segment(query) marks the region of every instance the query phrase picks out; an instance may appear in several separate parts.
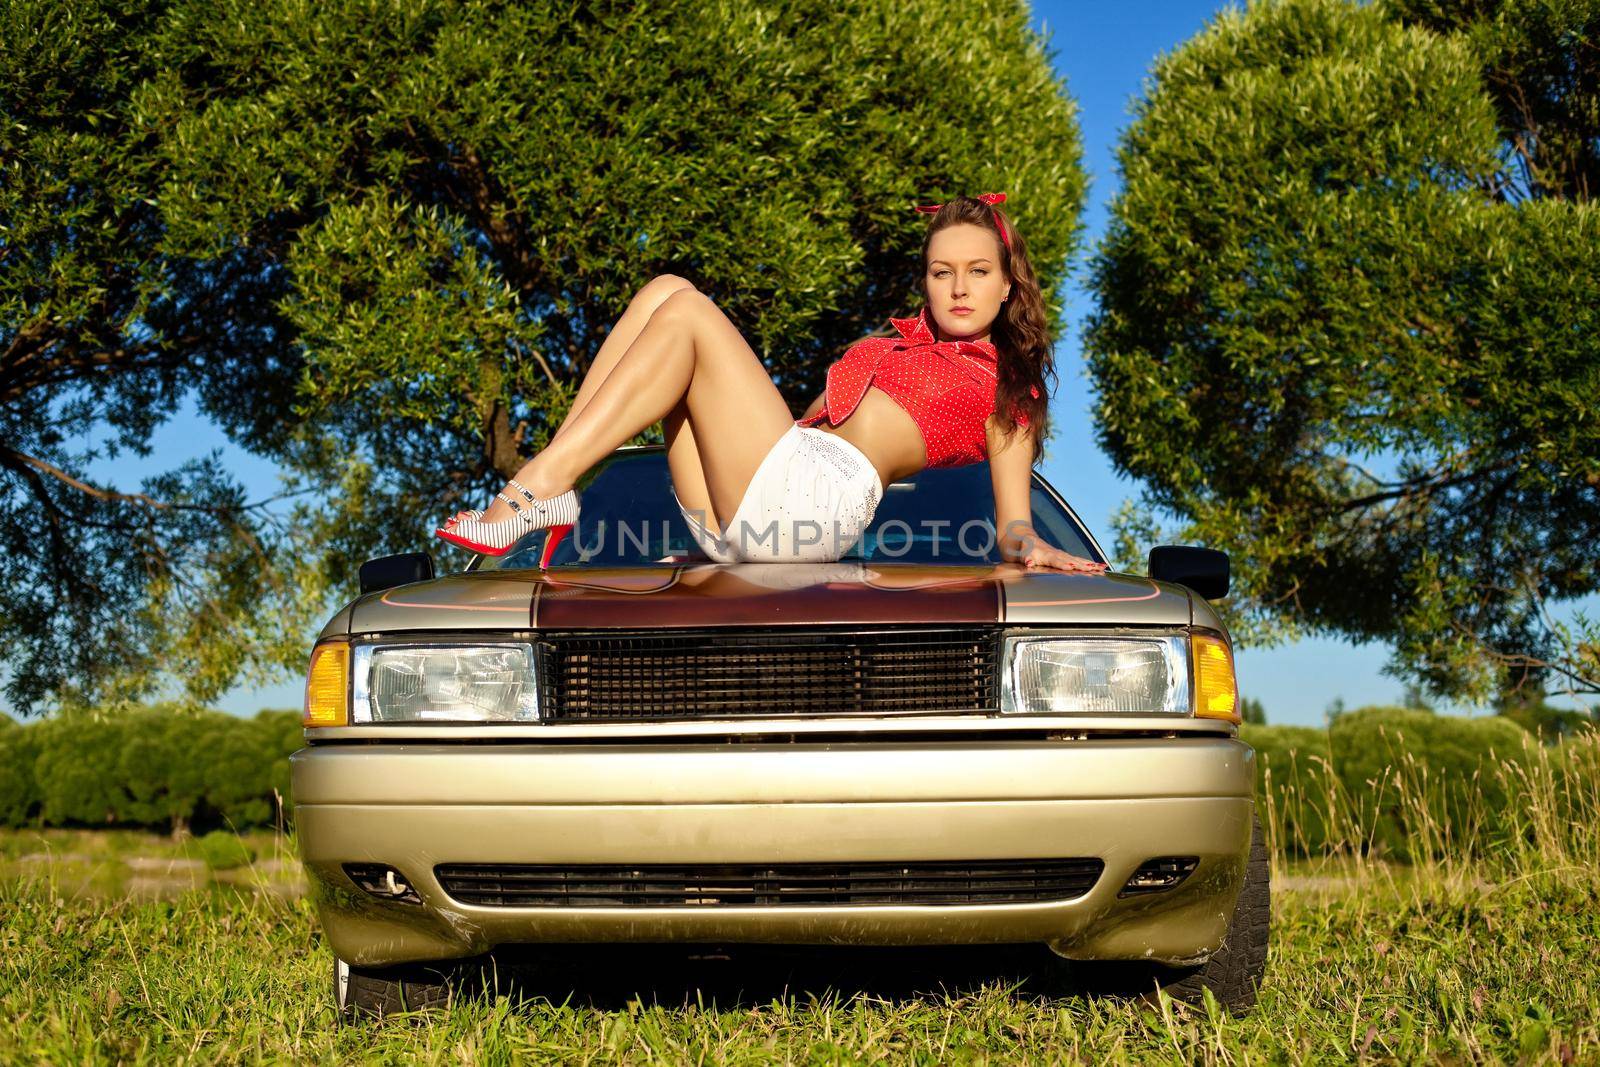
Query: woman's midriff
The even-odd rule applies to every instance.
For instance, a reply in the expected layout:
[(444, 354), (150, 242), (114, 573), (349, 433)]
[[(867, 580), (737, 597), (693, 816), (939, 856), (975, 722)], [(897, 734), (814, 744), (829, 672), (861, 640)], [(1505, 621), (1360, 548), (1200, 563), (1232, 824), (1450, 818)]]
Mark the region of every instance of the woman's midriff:
[(827, 419), (820, 420), (816, 428), (838, 436), (861, 450), (873, 464), (883, 486), (916, 474), (926, 466), (925, 446), (918, 425), (901, 406), (876, 386), (869, 386), (850, 417), (837, 426), (830, 425)]

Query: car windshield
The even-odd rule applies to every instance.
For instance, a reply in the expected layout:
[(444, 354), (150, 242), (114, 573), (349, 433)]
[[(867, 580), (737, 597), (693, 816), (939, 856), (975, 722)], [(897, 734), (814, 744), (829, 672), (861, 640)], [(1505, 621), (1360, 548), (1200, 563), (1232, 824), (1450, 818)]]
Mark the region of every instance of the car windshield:
[[(674, 499), (664, 449), (621, 450), (592, 472), (589, 481), (580, 484), (581, 514), (578, 523), (559, 540), (548, 565), (624, 566), (705, 561), (709, 558), (692, 536)], [(888, 487), (869, 527), (842, 559), (926, 563), (973, 564), (1001, 562), (994, 530), (995, 513), (988, 464), (978, 463), (950, 468), (928, 469)], [(1032, 518), (1035, 529), (1048, 543), (1081, 557), (1103, 561), (1078, 521), (1034, 473), (1032, 488)], [(540, 530), (526, 536), (501, 557), (480, 557), (477, 567), (488, 570), (538, 568), (548, 531)]]

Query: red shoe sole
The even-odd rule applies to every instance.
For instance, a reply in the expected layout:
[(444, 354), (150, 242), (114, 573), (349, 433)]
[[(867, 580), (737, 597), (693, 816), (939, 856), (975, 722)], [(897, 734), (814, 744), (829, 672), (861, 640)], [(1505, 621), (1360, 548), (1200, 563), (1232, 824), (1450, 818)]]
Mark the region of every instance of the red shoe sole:
[(499, 556), (505, 554), (512, 545), (497, 548), (480, 544), (444, 528), (439, 528), (434, 532), (437, 537), (455, 545), (483, 554), (491, 556)]

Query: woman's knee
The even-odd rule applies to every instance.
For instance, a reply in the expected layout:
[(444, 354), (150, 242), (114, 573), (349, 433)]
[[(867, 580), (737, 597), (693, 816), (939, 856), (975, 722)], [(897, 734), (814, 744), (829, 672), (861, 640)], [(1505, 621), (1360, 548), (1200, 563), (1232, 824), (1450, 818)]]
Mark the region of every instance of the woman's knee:
[(686, 279), (675, 275), (660, 275), (653, 278), (638, 290), (633, 299), (634, 304), (642, 307), (647, 314), (652, 313), (667, 299), (678, 292), (695, 290), (694, 285)]
[(676, 322), (694, 322), (704, 317), (708, 310), (712, 310), (715, 306), (711, 300), (693, 287), (673, 291), (662, 300), (653, 312), (651, 321)]

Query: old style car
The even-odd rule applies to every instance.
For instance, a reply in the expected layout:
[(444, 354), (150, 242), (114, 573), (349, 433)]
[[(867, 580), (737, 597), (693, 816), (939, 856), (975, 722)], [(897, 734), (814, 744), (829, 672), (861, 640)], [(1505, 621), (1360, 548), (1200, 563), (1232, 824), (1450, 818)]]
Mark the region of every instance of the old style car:
[[(579, 524), (531, 534), (505, 555), (438, 578), (427, 555), (388, 556), (362, 567), (360, 596), (329, 620), (312, 653), (306, 689), (305, 747), (291, 759), (297, 840), (334, 960), (334, 991), (342, 1014), (379, 1014), (439, 1002), (463, 962), (538, 943), (653, 942), (909, 945), (1033, 944), (1042, 967), (1133, 973), (1146, 990), (1248, 1008), (1265, 967), (1269, 916), (1268, 864), (1252, 802), (1255, 755), (1240, 739), (1231, 640), (1209, 600), (1226, 594), (1227, 557), (1206, 549), (1166, 545), (1151, 551), (1150, 574), (1038, 572), (998, 558), (987, 465), (930, 470), (889, 486), (872, 524), (844, 560), (823, 564), (712, 563), (695, 544), (673, 498), (662, 448), (622, 448), (584, 480)], [(1049, 543), (1100, 562), (1105, 554), (1060, 494), (1034, 473), (1033, 525)]]

